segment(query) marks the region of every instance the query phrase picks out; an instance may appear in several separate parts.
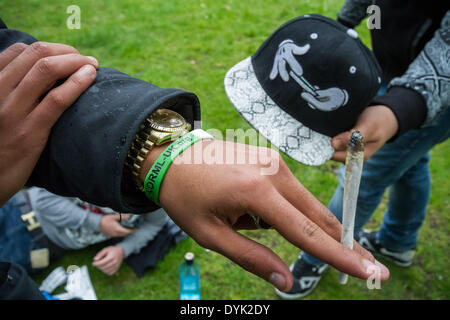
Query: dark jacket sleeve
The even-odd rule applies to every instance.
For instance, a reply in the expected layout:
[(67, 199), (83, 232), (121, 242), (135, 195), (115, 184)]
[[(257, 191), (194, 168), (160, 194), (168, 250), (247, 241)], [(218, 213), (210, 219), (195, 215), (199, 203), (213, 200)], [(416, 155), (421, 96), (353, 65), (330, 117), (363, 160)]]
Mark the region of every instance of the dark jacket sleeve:
[(404, 74), (391, 80), (389, 84), (387, 93), (381, 96), (375, 97), (372, 104), (380, 104), (385, 105), (391, 109), (397, 118), (399, 126), (399, 129), (394, 139), (404, 133), (410, 130), (428, 126), (434, 122), (450, 104), (450, 59), (450, 10), (442, 17), (441, 26), (434, 32), (434, 36), (428, 41), (415, 59), (413, 60)]
[[(144, 194), (136, 190), (127, 179), (123, 178), (123, 168), (128, 151), (140, 124), (157, 108), (165, 107), (181, 113), (192, 125), (200, 119), (200, 107), (198, 99), (195, 94), (176, 89), (163, 89), (144, 81), (132, 77), (111, 68), (99, 68), (96, 80), (60, 118), (53, 128), (46, 146), (27, 184), (42, 187), (54, 193), (64, 196), (77, 197), (94, 204), (109, 207), (119, 212), (142, 213), (154, 210), (158, 207), (146, 198)], [(31, 43), (37, 40), (27, 34), (16, 30), (0, 28), (0, 52), (16, 42)]]

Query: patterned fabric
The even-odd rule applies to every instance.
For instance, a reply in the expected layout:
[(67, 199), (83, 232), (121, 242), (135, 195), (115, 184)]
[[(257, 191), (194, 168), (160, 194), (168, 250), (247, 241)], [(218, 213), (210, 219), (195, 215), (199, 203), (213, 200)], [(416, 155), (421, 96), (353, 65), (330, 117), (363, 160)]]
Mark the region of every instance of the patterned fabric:
[(273, 101), (265, 92), (259, 83), (254, 72), (250, 56), (244, 60), (240, 62), (228, 71), (225, 77), (225, 86), (226, 92), (230, 100), (238, 111), (256, 130), (281, 151), (295, 160), (305, 164), (314, 166), (321, 165), (332, 157), (334, 150), (331, 146), (331, 138), (310, 129), (285, 112), (278, 106)]
[[(427, 106), (427, 117), (423, 125), (425, 127), (431, 124), (450, 104), (450, 12), (448, 10), (441, 23), (441, 27), (435, 34), (432, 40), (428, 42), (423, 50), (409, 67), (405, 74), (400, 77), (395, 78), (389, 83), (389, 87), (398, 86), (409, 88), (414, 90), (423, 96)], [(356, 26), (365, 18), (367, 7), (373, 4), (374, 0), (347, 0), (338, 15), (339, 19)]]
[(427, 117), (423, 126), (427, 126), (443, 112), (450, 104), (450, 12), (448, 10), (441, 23), (441, 27), (435, 34), (432, 40), (427, 43), (424, 49), (409, 67), (405, 74), (401, 77), (395, 78), (390, 82), (389, 86), (401, 86), (413, 89), (418, 92), (424, 97), (428, 110)]

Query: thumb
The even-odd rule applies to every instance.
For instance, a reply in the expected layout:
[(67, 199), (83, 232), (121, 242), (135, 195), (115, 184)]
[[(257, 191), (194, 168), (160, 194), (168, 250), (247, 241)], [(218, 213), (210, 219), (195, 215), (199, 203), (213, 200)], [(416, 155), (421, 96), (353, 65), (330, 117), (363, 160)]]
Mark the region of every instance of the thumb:
[(345, 151), (347, 147), (348, 142), (351, 136), (351, 131), (347, 131), (342, 133), (341, 133), (334, 137), (331, 142), (332, 147), (337, 151)]

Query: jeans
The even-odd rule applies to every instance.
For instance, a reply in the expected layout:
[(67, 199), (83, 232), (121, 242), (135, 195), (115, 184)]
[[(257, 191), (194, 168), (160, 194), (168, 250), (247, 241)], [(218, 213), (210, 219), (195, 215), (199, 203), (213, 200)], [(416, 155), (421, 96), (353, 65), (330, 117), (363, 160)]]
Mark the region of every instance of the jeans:
[(5, 261), (17, 263), (26, 269), (30, 274), (32, 271), (30, 257), (30, 251), (41, 248), (33, 238), (27, 229), (26, 224), (21, 220), (21, 215), (27, 212), (21, 212), (20, 208), (17, 203), (19, 195), (16, 195), (8, 201), (4, 206), (0, 208), (0, 261)]
[[(379, 204), (386, 189), (389, 188), (388, 208), (380, 228), (377, 233), (377, 239), (381, 245), (392, 251), (400, 252), (416, 248), (418, 232), (425, 218), (427, 204), (429, 200), (431, 185), (431, 178), (428, 164), (430, 159), (429, 150), (435, 145), (446, 140), (450, 135), (450, 108), (447, 108), (433, 124), (425, 128), (409, 131), (391, 143), (386, 144), (364, 163), (357, 203), (354, 233), (357, 234), (369, 219)], [(344, 164), (339, 170), (339, 184), (328, 206), (331, 212), (342, 222), (342, 215), (345, 168)], [(319, 265), (324, 263), (304, 252), (300, 255), (307, 263)]]

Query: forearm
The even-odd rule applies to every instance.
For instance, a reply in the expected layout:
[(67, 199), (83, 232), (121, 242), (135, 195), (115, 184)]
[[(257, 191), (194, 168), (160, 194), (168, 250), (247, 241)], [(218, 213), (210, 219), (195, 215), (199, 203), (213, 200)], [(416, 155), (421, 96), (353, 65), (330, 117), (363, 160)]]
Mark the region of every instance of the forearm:
[(34, 210), (38, 212), (40, 218), (50, 222), (52, 225), (60, 227), (76, 229), (82, 226), (92, 230), (98, 230), (98, 227), (100, 219), (100, 215), (93, 214), (88, 211), (83, 209), (77, 205), (70, 199), (55, 195), (41, 188), (31, 188), (28, 192)]
[[(99, 68), (96, 80), (59, 119), (52, 130), (46, 146), (39, 159), (27, 184), (42, 187), (60, 195), (80, 198), (96, 205), (110, 207), (119, 212), (128, 212), (139, 213), (151, 211), (158, 208), (123, 178), (123, 168), (128, 151), (141, 123), (157, 108), (166, 107), (178, 112), (191, 124), (196, 120), (200, 120), (200, 108), (198, 99), (194, 94), (176, 89), (161, 89), (152, 84), (129, 76), (111, 68)], [(16, 30), (0, 29), (0, 52), (17, 42), (32, 43), (38, 40), (25, 33)]]
[(410, 130), (419, 128), (425, 121), (427, 113), (427, 109), (425, 101), (419, 93), (409, 88), (399, 87), (392, 87), (384, 95), (375, 97), (371, 102), (371, 106), (377, 106), (381, 105), (386, 107), (391, 110), (394, 115), (397, 122), (397, 131), (392, 136), (392, 141), (403, 134)]
[(117, 244), (123, 248), (124, 252), (125, 258), (131, 254), (140, 252), (140, 250), (146, 246), (149, 242), (155, 238), (158, 233), (164, 226), (167, 221), (167, 216), (163, 209), (160, 209), (156, 211), (146, 215), (146, 219), (143, 223), (139, 225), (136, 231), (130, 235), (124, 238), (124, 240)]
[(450, 55), (450, 39), (448, 36), (450, 20), (450, 10), (442, 20), (442, 27), (435, 34), (415, 60), (411, 64), (406, 72), (403, 76), (393, 79), (389, 85), (388, 92), (384, 95), (374, 99), (373, 104), (382, 104), (388, 106), (395, 114), (399, 123), (399, 130), (396, 137), (412, 129), (416, 129), (431, 124), (442, 111), (450, 105), (450, 81), (449, 77), (450, 73), (450, 63), (447, 57)]

